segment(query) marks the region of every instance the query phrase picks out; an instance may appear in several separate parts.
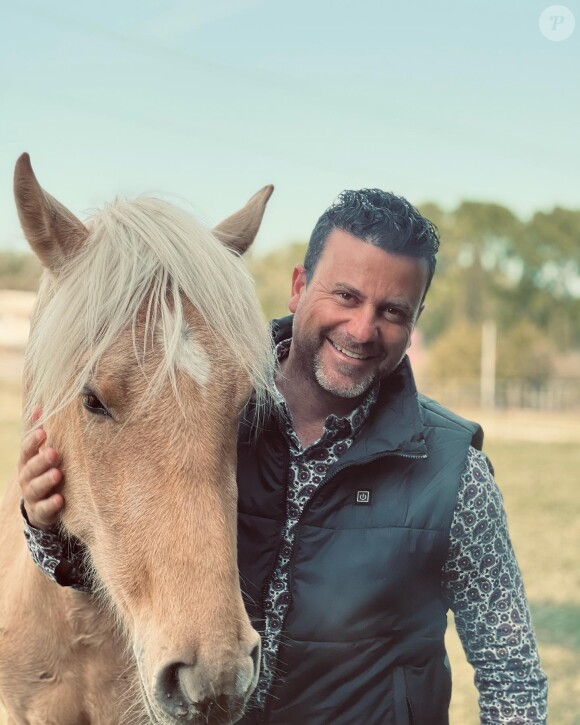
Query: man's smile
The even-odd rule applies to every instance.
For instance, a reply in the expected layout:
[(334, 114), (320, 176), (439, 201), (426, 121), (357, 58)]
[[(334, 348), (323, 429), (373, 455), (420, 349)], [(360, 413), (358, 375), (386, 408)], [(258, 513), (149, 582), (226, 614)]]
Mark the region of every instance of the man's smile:
[(340, 346), (335, 342), (329, 338), (327, 338), (328, 341), (334, 349), (351, 359), (354, 360), (366, 361), (375, 357), (374, 355), (364, 355), (358, 352), (356, 352)]

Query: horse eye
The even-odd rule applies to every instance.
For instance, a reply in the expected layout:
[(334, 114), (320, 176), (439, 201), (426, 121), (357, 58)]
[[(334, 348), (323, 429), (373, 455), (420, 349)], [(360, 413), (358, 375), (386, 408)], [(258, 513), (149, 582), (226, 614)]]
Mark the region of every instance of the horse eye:
[(92, 391), (83, 391), (81, 394), (82, 403), (86, 410), (93, 414), (102, 415), (107, 417), (111, 417), (109, 412), (97, 396)]

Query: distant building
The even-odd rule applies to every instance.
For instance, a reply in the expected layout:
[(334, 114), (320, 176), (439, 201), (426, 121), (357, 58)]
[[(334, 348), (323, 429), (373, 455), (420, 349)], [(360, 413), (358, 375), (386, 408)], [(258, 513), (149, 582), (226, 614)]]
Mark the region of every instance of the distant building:
[(36, 296), (33, 292), (6, 290), (0, 290), (0, 348), (6, 350), (23, 351), (27, 343), (31, 316)]

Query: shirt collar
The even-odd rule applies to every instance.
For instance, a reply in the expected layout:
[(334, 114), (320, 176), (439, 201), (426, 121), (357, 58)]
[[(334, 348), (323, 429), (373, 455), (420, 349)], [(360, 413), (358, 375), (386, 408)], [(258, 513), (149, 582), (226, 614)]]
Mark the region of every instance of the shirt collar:
[[(355, 437), (360, 431), (368, 417), (378, 397), (379, 383), (377, 382), (367, 393), (359, 405), (346, 415), (341, 417), (331, 413), (325, 420), (323, 436), (315, 445), (319, 445)], [(283, 412), (285, 426), (293, 441), (297, 442), (297, 438), (292, 426), (291, 414), (284, 398), (280, 391), (276, 388), (279, 403)], [(276, 355), (279, 363), (288, 356), (292, 338), (288, 338), (283, 340), (276, 345)]]

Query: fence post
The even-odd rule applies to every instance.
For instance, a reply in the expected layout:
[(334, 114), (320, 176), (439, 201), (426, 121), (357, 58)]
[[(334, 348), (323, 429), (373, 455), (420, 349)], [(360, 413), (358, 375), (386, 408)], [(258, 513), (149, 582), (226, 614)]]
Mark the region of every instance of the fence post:
[(492, 409), (495, 407), (496, 387), (496, 344), (497, 332), (495, 320), (485, 320), (482, 325), (481, 365), (480, 374), (480, 403), (482, 408)]

